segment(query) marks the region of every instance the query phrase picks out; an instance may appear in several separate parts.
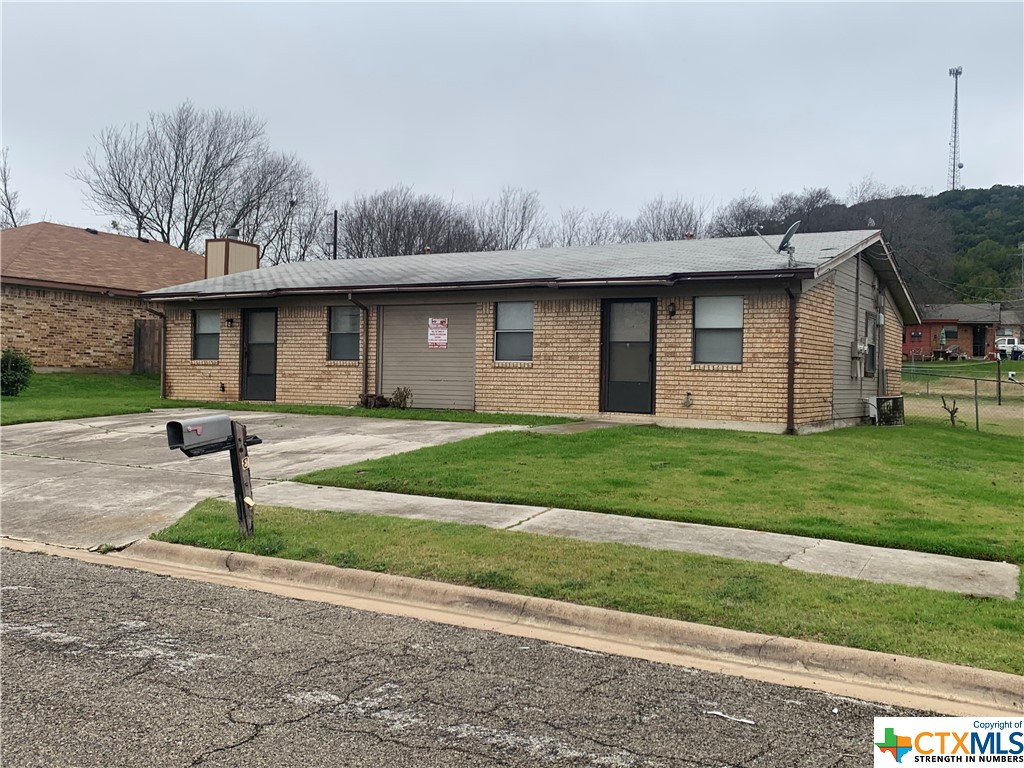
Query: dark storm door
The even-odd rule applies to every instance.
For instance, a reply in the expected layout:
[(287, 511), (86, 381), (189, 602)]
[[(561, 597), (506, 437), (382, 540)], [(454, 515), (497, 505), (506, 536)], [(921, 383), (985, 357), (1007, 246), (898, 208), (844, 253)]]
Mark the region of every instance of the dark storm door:
[(654, 300), (605, 300), (602, 305), (602, 411), (653, 414), (654, 348)]
[(987, 353), (986, 350), (986, 344), (987, 326), (981, 325), (977, 325), (973, 327), (972, 340), (972, 357), (985, 357)]
[(276, 309), (267, 310), (246, 310), (244, 316), (243, 371), (243, 399), (271, 401), (276, 400)]

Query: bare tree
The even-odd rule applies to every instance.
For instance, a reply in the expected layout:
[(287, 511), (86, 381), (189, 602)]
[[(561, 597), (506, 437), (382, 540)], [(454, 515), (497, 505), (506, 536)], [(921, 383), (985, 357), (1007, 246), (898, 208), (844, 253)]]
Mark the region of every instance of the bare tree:
[(482, 250), (504, 251), (535, 247), (543, 233), (546, 220), (538, 192), (509, 187), (504, 187), (497, 199), (479, 204), (471, 213), (481, 241)]
[(330, 254), (328, 240), (330, 236), (325, 233), (330, 212), (333, 208), (326, 187), (316, 179), (306, 165), (293, 156), (271, 154), (252, 167), (245, 183), (239, 186), (246, 198), (232, 202), (225, 208), (231, 215), (230, 222), (217, 227), (223, 231), (229, 226), (237, 227), (242, 238), (261, 244), (261, 264), (270, 265), (288, 262), (327, 258)]
[(559, 219), (546, 226), (538, 239), (538, 246), (543, 247), (565, 247), (608, 244), (618, 241), (618, 232), (616, 220), (611, 212), (591, 213), (583, 208), (569, 208), (561, 210)]
[(691, 239), (697, 237), (703, 237), (706, 233), (706, 206), (677, 198), (666, 201), (662, 195), (645, 203), (641, 208), (629, 227), (624, 227), (619, 233), (622, 242), (647, 242)]
[(368, 195), (359, 195), (342, 207), (339, 237), (339, 254), (347, 258), (369, 258), (416, 254), (429, 250), (436, 253), (482, 250), (480, 240), (467, 211), (453, 202), (434, 195), (416, 195), (409, 186), (398, 186)]
[(0, 156), (0, 229), (13, 228), (24, 224), (30, 216), (29, 210), (19, 208), (21, 194), (11, 188), (11, 177), (8, 159), (8, 148), (4, 147)]
[(751, 235), (755, 233), (755, 228), (763, 223), (769, 216), (768, 206), (763, 203), (755, 191), (742, 195), (716, 211), (712, 218), (709, 228), (710, 237), (734, 237)]
[(168, 113), (150, 113), (147, 124), (104, 129), (96, 139), (97, 146), (86, 153), (86, 168), (74, 171), (71, 176), (85, 185), (87, 202), (98, 212), (129, 222), (138, 236), (146, 235), (185, 249), (197, 248), (204, 237), (221, 233), (228, 228), (248, 226), (251, 231), (258, 232), (269, 215), (282, 221), (281, 202), (295, 199), (294, 192), (310, 175), (308, 170), (292, 156), (271, 153), (264, 134), (264, 124), (251, 115), (198, 109), (187, 101)]

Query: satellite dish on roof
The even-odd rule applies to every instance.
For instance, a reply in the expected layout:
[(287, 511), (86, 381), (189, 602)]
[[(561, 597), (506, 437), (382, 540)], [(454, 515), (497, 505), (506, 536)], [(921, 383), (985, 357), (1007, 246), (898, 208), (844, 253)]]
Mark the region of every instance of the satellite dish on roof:
[(781, 253), (785, 251), (788, 255), (792, 256), (796, 248), (790, 245), (790, 241), (798, 229), (801, 222), (798, 220), (792, 224), (786, 232), (778, 248), (778, 252)]

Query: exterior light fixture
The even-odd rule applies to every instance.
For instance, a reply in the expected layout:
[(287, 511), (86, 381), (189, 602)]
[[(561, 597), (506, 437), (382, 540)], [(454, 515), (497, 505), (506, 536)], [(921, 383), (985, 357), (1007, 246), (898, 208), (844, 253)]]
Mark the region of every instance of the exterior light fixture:
[(674, 317), (677, 312), (677, 307), (675, 302), (671, 301), (668, 305), (668, 313), (669, 317)]

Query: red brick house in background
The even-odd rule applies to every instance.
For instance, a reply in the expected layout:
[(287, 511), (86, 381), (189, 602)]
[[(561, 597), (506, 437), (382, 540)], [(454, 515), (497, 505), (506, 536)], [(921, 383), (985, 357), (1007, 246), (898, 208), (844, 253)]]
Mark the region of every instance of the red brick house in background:
[(221, 401), (248, 400), (355, 405), (361, 393), (390, 394), (399, 387), (412, 389), (412, 407), (589, 415), (637, 414), (665, 423), (778, 432), (808, 432), (861, 423), (899, 404), (901, 342), (905, 323), (918, 324), (921, 319), (879, 231), (796, 234), (791, 254), (780, 250), (780, 238), (748, 237), (495, 252), (428, 254), (371, 259), (290, 263), (147, 292), (146, 297), (166, 313), (164, 392), (167, 397)]
[[(45, 222), (0, 231), (0, 345), (27, 353), (38, 370), (84, 370), (129, 371), (137, 369), (159, 370), (161, 319), (151, 311), (150, 305), (138, 297), (141, 292), (205, 277), (204, 257), (166, 244)], [(136, 360), (135, 351), (144, 334), (154, 334), (155, 360)]]
[(1009, 333), (1003, 334), (1002, 314), (999, 303), (980, 303), (976, 304), (926, 304), (921, 306), (921, 324), (907, 326), (904, 331), (903, 348), (903, 358), (910, 360), (946, 359), (959, 357), (984, 358), (995, 351), (995, 339), (1001, 335), (1014, 335)]

